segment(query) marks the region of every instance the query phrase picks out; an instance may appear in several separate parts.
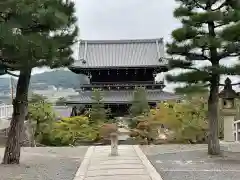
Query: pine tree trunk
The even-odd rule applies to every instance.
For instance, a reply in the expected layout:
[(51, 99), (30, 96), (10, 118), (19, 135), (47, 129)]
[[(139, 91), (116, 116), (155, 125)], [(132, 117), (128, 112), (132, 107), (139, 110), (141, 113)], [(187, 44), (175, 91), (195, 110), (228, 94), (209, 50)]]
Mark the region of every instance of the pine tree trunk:
[(17, 85), (16, 96), (13, 103), (13, 113), (7, 140), (6, 145), (5, 152), (3, 160), (3, 164), (19, 164), (20, 160), (20, 150), (21, 134), (23, 129), (25, 117), (27, 115), (28, 99), (28, 91), (31, 74), (31, 70), (21, 70), (20, 73)]
[(212, 155), (216, 155), (220, 154), (219, 135), (219, 123), (218, 102), (219, 98), (218, 97), (218, 86), (219, 76), (217, 75), (214, 76), (216, 77), (213, 77), (210, 88), (210, 93), (208, 101), (208, 115), (209, 125), (208, 144), (208, 154)]

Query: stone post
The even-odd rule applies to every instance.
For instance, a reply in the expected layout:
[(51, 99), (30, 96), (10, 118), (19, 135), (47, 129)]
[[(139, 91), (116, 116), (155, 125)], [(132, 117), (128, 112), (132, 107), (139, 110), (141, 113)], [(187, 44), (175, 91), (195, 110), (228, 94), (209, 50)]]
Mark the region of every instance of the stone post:
[(225, 115), (224, 118), (224, 141), (227, 142), (233, 142), (235, 141), (234, 130), (234, 122), (235, 116)]
[(228, 77), (225, 81), (224, 89), (219, 93), (220, 100), (221, 106), (221, 115), (223, 116), (224, 132), (224, 141), (227, 142), (233, 142), (235, 141), (234, 132), (234, 123), (237, 113), (236, 102), (236, 98), (238, 98), (238, 94), (232, 89), (231, 81)]
[(112, 133), (110, 134), (111, 144), (111, 151), (110, 156), (118, 156), (118, 133)]

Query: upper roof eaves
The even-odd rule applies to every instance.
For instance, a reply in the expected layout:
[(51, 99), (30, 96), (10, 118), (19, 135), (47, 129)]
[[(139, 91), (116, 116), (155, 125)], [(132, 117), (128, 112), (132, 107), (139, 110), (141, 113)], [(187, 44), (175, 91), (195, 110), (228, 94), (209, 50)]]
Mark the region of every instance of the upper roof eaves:
[(71, 67), (76, 68), (86, 69), (97, 68), (120, 67), (147, 67), (162, 66), (166, 65), (164, 58), (164, 43), (162, 38), (157, 38), (155, 39), (139, 39), (117, 40), (80, 40), (79, 45), (79, 51), (78, 58)]

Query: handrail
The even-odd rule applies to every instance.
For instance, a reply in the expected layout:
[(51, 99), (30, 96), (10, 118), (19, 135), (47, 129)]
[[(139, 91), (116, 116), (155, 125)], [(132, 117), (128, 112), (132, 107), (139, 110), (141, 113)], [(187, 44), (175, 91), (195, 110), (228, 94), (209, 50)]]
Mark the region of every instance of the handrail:
[(0, 119), (6, 119), (11, 118), (13, 111), (13, 105), (1, 105), (0, 108)]
[[(13, 109), (13, 105), (0, 105), (0, 121), (1, 119), (5, 119), (5, 120), (10, 118), (12, 117)], [(54, 106), (52, 107), (56, 109), (53, 109), (57, 112), (59, 110), (64, 109), (68, 109), (70, 113), (70, 108), (65, 106)]]
[(235, 122), (234, 120), (234, 124), (239, 124), (240, 122), (240, 120), (236, 120)]
[(235, 141), (238, 142), (239, 142), (239, 138), (240, 128), (240, 120), (236, 120), (235, 122), (234, 120), (235, 130), (234, 132), (235, 136)]

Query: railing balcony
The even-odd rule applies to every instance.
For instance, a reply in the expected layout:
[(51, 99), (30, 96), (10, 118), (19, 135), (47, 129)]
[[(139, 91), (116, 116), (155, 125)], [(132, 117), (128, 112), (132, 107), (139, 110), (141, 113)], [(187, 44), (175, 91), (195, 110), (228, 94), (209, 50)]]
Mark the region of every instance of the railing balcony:
[(92, 85), (106, 85), (119, 84), (117, 85), (126, 84), (130, 84), (134, 85), (139, 84), (163, 84), (163, 82), (156, 83), (153, 81), (127, 81), (123, 82), (91, 82)]
[(12, 117), (13, 109), (13, 105), (3, 105), (1, 106), (0, 107), (0, 119), (8, 119)]
[[(0, 120), (6, 120), (11, 118), (12, 117), (13, 109), (13, 105), (1, 105), (0, 108)], [(69, 117), (71, 112), (71, 108), (66, 106), (53, 106), (54, 110), (55, 110), (56, 114), (64, 117)]]
[(101, 84), (85, 84), (81, 85), (80, 90), (87, 90), (100, 89), (117, 90), (130, 89), (134, 89), (139, 86), (144, 87), (147, 89), (163, 89), (165, 87), (163, 83), (143, 83), (145, 84), (137, 83), (106, 83), (108, 84), (103, 83)]

